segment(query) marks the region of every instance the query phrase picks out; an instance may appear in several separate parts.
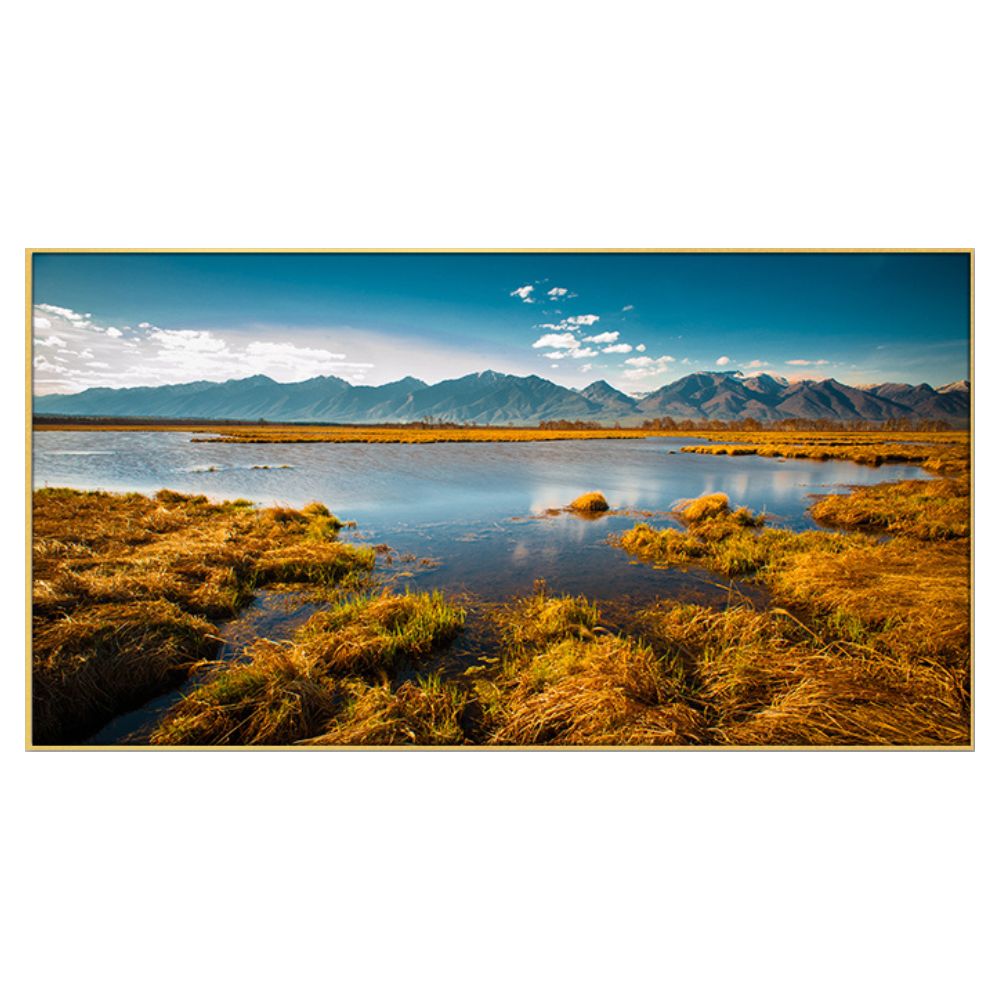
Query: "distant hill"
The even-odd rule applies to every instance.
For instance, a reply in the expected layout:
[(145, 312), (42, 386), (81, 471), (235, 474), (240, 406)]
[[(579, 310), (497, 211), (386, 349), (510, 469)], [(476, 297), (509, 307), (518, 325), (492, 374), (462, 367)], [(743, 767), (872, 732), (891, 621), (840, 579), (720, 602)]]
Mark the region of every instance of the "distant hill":
[(533, 425), (543, 421), (581, 421), (634, 426), (650, 419), (737, 421), (751, 417), (764, 423), (785, 419), (844, 421), (935, 420), (958, 426), (969, 422), (969, 382), (955, 382), (936, 389), (925, 383), (915, 386), (895, 382), (856, 388), (831, 379), (790, 382), (764, 374), (746, 378), (738, 371), (693, 373), (643, 395), (629, 395), (600, 380), (580, 390), (567, 389), (537, 376), (522, 377), (486, 371), (432, 384), (410, 377), (380, 386), (357, 386), (335, 376), (321, 376), (297, 383), (279, 383), (263, 375), (218, 383), (203, 381), (173, 385), (119, 389), (93, 388), (74, 394), (35, 397), (34, 413), (63, 416), (256, 420), (295, 422), (364, 423), (408, 422), (422, 420), (460, 423)]

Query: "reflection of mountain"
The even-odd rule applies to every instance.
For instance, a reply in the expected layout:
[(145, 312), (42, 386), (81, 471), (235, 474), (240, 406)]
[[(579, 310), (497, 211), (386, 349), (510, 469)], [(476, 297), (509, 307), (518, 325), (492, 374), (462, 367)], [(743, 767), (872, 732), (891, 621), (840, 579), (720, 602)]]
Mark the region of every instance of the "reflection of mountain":
[(957, 425), (969, 421), (969, 382), (956, 382), (935, 389), (925, 383), (917, 386), (895, 383), (854, 388), (831, 379), (790, 382), (764, 374), (745, 379), (739, 372), (702, 372), (689, 375), (640, 397), (625, 394), (602, 380), (579, 390), (566, 389), (538, 376), (521, 377), (486, 371), (430, 385), (412, 376), (380, 386), (356, 386), (334, 376), (321, 376), (297, 383), (278, 383), (263, 375), (220, 383), (204, 382), (123, 389), (95, 388), (76, 394), (35, 397), (35, 413), (71, 416), (218, 419), (348, 423), (407, 422), (421, 420), (486, 424), (536, 424), (542, 421), (581, 421), (635, 425), (654, 418), (731, 421), (752, 418), (764, 422), (793, 418), (840, 421), (938, 420)]

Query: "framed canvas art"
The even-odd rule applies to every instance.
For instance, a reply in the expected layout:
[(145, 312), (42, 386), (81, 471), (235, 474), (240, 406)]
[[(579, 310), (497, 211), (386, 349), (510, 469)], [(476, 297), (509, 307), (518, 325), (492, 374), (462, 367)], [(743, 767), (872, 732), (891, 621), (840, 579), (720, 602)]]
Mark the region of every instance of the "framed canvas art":
[(972, 745), (970, 608), (972, 251), (61, 251), (29, 250), (31, 629), (27, 683), (31, 747), (148, 748), (806, 748), (967, 747)]

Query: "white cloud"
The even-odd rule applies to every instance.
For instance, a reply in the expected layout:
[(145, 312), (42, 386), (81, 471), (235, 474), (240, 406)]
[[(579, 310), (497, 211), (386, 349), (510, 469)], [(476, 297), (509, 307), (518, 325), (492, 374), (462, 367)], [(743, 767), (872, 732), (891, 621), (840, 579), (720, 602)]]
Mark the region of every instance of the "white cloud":
[(538, 324), (538, 329), (546, 329), (556, 331), (569, 331), (575, 333), (579, 331), (579, 326), (571, 323), (565, 319), (555, 323), (546, 323)]
[(537, 349), (547, 347), (558, 349), (571, 349), (579, 347), (579, 342), (575, 336), (571, 333), (550, 333), (544, 335), (534, 342), (532, 346)]
[(559, 287), (552, 287), (547, 293), (548, 297), (553, 300), (556, 300), (568, 294), (568, 289)]
[(71, 369), (65, 367), (51, 362), (43, 356), (36, 356), (33, 363), (35, 370), (42, 372), (46, 372), (62, 374), (71, 374)]
[(181, 350), (186, 352), (211, 353), (225, 351), (227, 347), (225, 341), (204, 330), (171, 330), (157, 329), (150, 335), (150, 339), (162, 345), (161, 355), (165, 351)]
[(801, 366), (821, 366), (830, 364), (829, 360), (820, 359), (816, 360), (796, 359), (785, 361), (786, 365)]
[(717, 358), (715, 364), (721, 366), (729, 364), (731, 360), (728, 356), (723, 355)]
[(58, 357), (40, 353), (35, 360), (38, 392), (77, 391), (96, 385), (158, 385), (202, 379), (221, 380), (265, 374), (279, 381), (299, 381), (322, 374), (338, 374), (350, 380), (363, 380), (377, 359), (349, 362), (346, 355), (318, 343), (296, 343), (279, 336), (269, 338), (194, 329), (163, 329), (147, 322), (108, 328), (93, 321), (90, 315), (60, 306), (36, 306), (32, 316), (48, 323), (44, 337), (35, 337), (35, 347), (58, 351)]
[(593, 369), (594, 365), (591, 363), (587, 363), (580, 367), (581, 372), (588, 372)]
[(84, 314), (78, 313), (70, 309), (43, 303), (44, 304), (37, 304), (34, 308), (36, 310), (63, 318), (72, 322), (89, 319), (91, 314)]
[(511, 292), (510, 291), (510, 296), (519, 298), (522, 302), (529, 303), (533, 303), (535, 300), (531, 296), (535, 289), (534, 285), (529, 284), (518, 288)]
[(548, 352), (543, 355), (547, 358), (554, 359), (561, 359), (567, 356), (564, 351), (554, 351), (552, 352)]
[(633, 350), (632, 346), (626, 343), (622, 343), (618, 344), (612, 344), (602, 349), (602, 353), (629, 353)]
[(585, 314), (573, 317), (568, 317), (566, 321), (567, 322), (576, 326), (590, 326), (597, 322), (601, 318), (597, 315), (591, 314)]
[(626, 359), (625, 363), (626, 367), (623, 371), (623, 377), (632, 380), (640, 380), (664, 374), (669, 370), (669, 364), (675, 360), (673, 356), (665, 355), (656, 358), (646, 356)]
[(51, 321), (44, 316), (39, 316), (36, 312), (33, 316), (33, 328), (37, 330), (51, 329)]
[(628, 304), (623, 307), (622, 311), (624, 312), (631, 311), (634, 309), (634, 305), (630, 304)]
[(573, 358), (584, 358), (597, 356), (598, 352), (592, 348), (586, 347), (578, 347), (569, 351), (569, 356)]
[(636, 351), (641, 353), (647, 351), (646, 345), (644, 343), (636, 345)]
[(655, 359), (651, 357), (631, 358), (626, 360), (625, 364), (638, 368), (645, 369), (672, 362), (676, 359), (672, 356), (666, 355)]
[(619, 331), (609, 331), (589, 336), (582, 338), (586, 341), (596, 343), (614, 343), (620, 335)]
[[(299, 347), (289, 342), (280, 343), (255, 341), (247, 345), (245, 351), (246, 357), (258, 359), (289, 359), (336, 362), (344, 360), (347, 355), (320, 348)], [(370, 365), (365, 365), (361, 367), (373, 367)]]

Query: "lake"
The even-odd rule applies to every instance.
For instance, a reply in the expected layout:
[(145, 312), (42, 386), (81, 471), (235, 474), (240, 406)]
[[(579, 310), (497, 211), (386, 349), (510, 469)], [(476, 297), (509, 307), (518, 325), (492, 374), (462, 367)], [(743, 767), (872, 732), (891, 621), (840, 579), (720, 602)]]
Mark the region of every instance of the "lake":
[[(588, 594), (589, 598), (647, 600), (661, 595), (707, 601), (719, 593), (720, 580), (705, 571), (661, 570), (633, 562), (626, 553), (606, 543), (609, 534), (625, 530), (638, 520), (674, 525), (669, 513), (679, 500), (721, 490), (734, 502), (771, 515), (773, 524), (797, 529), (816, 527), (806, 512), (812, 494), (845, 491), (849, 485), (927, 477), (920, 467), (908, 465), (864, 466), (852, 463), (683, 454), (678, 449), (701, 439), (660, 437), (608, 440), (420, 444), (261, 444), (193, 443), (189, 432), (44, 431), (34, 434), (34, 485), (153, 493), (161, 488), (205, 494), (212, 499), (246, 498), (260, 504), (300, 506), (316, 499), (342, 519), (356, 521), (358, 528), (341, 533), (344, 539), (388, 544), (394, 551), (391, 564), (384, 560), (381, 571), (398, 585), (442, 588), (491, 601), (530, 591), (536, 579), (544, 578), (552, 591)], [(575, 496), (594, 489), (603, 492), (612, 507), (630, 514), (586, 520), (569, 514), (545, 516), (546, 509), (565, 507)]]

